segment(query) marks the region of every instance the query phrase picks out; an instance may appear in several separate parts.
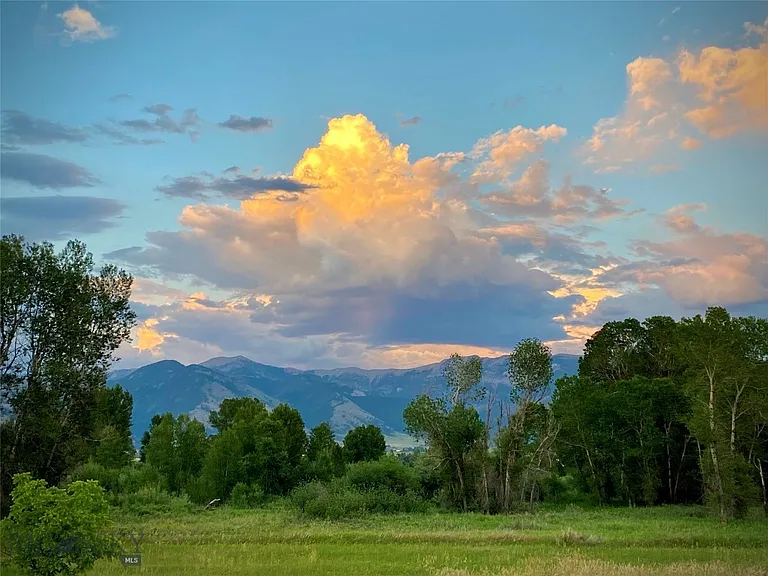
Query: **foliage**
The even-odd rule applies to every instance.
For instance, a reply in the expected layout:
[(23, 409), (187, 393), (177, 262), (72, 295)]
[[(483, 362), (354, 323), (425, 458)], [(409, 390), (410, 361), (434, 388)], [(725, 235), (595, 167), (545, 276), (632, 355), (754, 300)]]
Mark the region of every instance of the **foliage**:
[(413, 492), (399, 493), (380, 488), (362, 490), (352, 486), (344, 479), (336, 479), (329, 482), (312, 482), (299, 487), (292, 492), (290, 499), (291, 505), (308, 517), (320, 518), (333, 520), (356, 517), (371, 513), (380, 514), (387, 514), (425, 511), (429, 508), (428, 504)]
[(34, 480), (29, 473), (14, 475), (13, 503), (9, 515), (3, 522), (3, 533), (8, 535), (14, 544), (12, 552), (15, 563), (28, 573), (41, 576), (61, 574), (72, 575), (83, 572), (89, 568), (100, 558), (113, 555), (115, 551), (108, 531), (110, 527), (108, 504), (102, 488), (94, 481), (74, 482), (66, 490), (48, 486), (44, 480)]
[(183, 414), (174, 419), (172, 414), (168, 413), (162, 416), (158, 424), (152, 428), (150, 440), (145, 450), (146, 463), (157, 469), (167, 480), (168, 489), (173, 493), (178, 494), (194, 479), (200, 474), (208, 445), (205, 429), (202, 423)]
[(345, 467), (343, 449), (335, 440), (331, 427), (326, 421), (311, 430), (308, 440), (306, 453), (307, 463), (307, 475), (309, 479), (325, 481), (344, 475)]
[(135, 492), (118, 494), (117, 504), (124, 512), (134, 515), (153, 515), (184, 514), (192, 512), (197, 508), (190, 500), (186, 494), (174, 495), (159, 487), (150, 486), (141, 488)]
[(235, 485), (226, 504), (236, 508), (255, 508), (265, 503), (265, 496), (264, 492), (258, 484), (253, 484), (249, 486), (241, 482)]
[(0, 433), (3, 468), (0, 480), (0, 497), (4, 513), (8, 507), (7, 497), (14, 473), (26, 471), (55, 485), (74, 467), (88, 459), (94, 445), (100, 446), (103, 439), (111, 446), (100, 453), (99, 458), (120, 458), (113, 433), (99, 436), (104, 425), (111, 425), (119, 436), (124, 429), (119, 421), (109, 421), (99, 404), (105, 385), (106, 374), (116, 349), (129, 335), (136, 318), (129, 306), (132, 277), (113, 266), (107, 266), (95, 275), (93, 259), (81, 242), (71, 241), (57, 255), (51, 243), (31, 244), (16, 236), (3, 236), (0, 247), (0, 398), (11, 410), (10, 417), (2, 423)]
[(345, 461), (350, 463), (377, 460), (384, 455), (386, 448), (386, 441), (379, 427), (372, 425), (364, 425), (352, 429), (346, 434), (343, 444), (343, 449)]
[(404, 495), (410, 492), (418, 492), (420, 488), (420, 482), (416, 470), (399, 462), (395, 457), (385, 457), (377, 461), (359, 462), (350, 466), (347, 471), (346, 478), (350, 486), (362, 490), (387, 490), (399, 494)]

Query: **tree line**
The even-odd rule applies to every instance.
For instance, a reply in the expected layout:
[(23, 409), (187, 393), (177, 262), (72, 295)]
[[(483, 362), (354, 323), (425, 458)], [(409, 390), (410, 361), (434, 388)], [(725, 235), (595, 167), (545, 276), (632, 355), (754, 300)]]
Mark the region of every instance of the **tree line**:
[(5, 418), (0, 426), (0, 505), (7, 514), (14, 475), (27, 472), (53, 486), (94, 476), (109, 490), (134, 494), (149, 487), (202, 504), (215, 500), (255, 504), (270, 498), (290, 497), (302, 510), (323, 510), (322, 514), (343, 514), (351, 508), (386, 511), (417, 509), (425, 502), (456, 510), (501, 513), (529, 507), (540, 501), (638, 506), (706, 502), (724, 520), (739, 516), (761, 501), (768, 515), (768, 319), (732, 316), (722, 307), (679, 321), (664, 316), (607, 323), (587, 341), (577, 375), (554, 380), (550, 349), (534, 338), (521, 341), (509, 356), (510, 394), (482, 386), (482, 360), (453, 355), (445, 365), (446, 393), (416, 397), (403, 412), (407, 432), (424, 441), (425, 451), (397, 459), (385, 454), (385, 440), (379, 429), (370, 425), (351, 430), (340, 446), (327, 422), (307, 432), (300, 413), (284, 403), (270, 410), (254, 398), (227, 399), (209, 416), (213, 434), (189, 415), (157, 414), (141, 440), (138, 463), (130, 434), (132, 399), (127, 390), (106, 386), (106, 376), (115, 351), (136, 323), (129, 305), (131, 276), (109, 265), (97, 273), (83, 243), (72, 241), (58, 254), (50, 244), (28, 244), (21, 237), (3, 236), (1, 248), (0, 397)]

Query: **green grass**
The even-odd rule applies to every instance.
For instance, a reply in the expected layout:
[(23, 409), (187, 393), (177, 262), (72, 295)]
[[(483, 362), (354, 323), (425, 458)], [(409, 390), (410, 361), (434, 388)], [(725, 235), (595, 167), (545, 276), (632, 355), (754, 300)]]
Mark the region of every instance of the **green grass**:
[[(99, 562), (89, 575), (165, 574), (216, 575), (341, 575), (356, 576), (393, 575), (463, 576), (472, 574), (513, 576), (561, 575), (566, 576), (619, 576), (768, 575), (768, 521), (760, 516), (723, 525), (696, 508), (672, 507), (641, 509), (608, 508), (584, 510), (573, 508), (507, 516), (466, 515), (441, 513), (417, 515), (373, 516), (334, 522), (303, 519), (278, 506), (267, 509), (238, 511), (225, 508), (180, 516), (116, 517), (116, 525), (122, 530), (144, 533), (141, 568), (124, 568), (115, 560)], [(11, 576), (18, 573), (4, 566), (1, 574)]]

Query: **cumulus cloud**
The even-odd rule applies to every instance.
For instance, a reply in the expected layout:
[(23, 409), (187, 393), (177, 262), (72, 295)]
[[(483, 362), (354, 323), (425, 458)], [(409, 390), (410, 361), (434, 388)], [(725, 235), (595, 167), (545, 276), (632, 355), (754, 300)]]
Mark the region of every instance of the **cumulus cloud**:
[[(443, 154), (412, 161), (406, 145), (393, 145), (366, 117), (359, 115), (332, 119), (318, 146), (306, 150), (290, 177), (307, 191), (285, 203), (285, 193), (271, 190), (242, 199), (239, 208), (202, 204), (184, 207), (178, 232), (153, 232), (147, 235), (148, 245), (111, 253), (106, 256), (131, 267), (141, 277), (189, 279), (246, 297), (248, 322), (282, 339), (310, 338), (359, 348), (361, 341), (380, 350), (388, 346), (473, 345), (491, 349), (508, 346), (531, 333), (553, 341), (567, 336), (555, 318), (567, 315), (586, 298), (576, 291), (555, 295), (566, 284), (556, 273), (544, 270), (545, 261), (555, 268), (557, 259), (578, 258), (580, 247), (591, 252), (583, 256), (583, 269), (604, 263), (597, 254), (601, 247), (543, 229), (544, 244), (523, 247), (507, 241), (498, 230), (505, 223), (445, 190), (461, 186), (461, 177), (453, 169), (473, 159), (462, 153)], [(605, 192), (566, 184), (553, 193), (546, 187), (543, 207), (528, 208), (532, 218), (571, 219), (621, 214), (620, 203), (604, 199)], [(542, 142), (565, 134), (558, 126), (514, 131), (525, 150), (513, 153), (509, 136), (477, 145), (476, 162), (495, 161), (508, 165), (541, 148)], [(188, 196), (196, 197), (223, 186), (217, 177), (206, 175), (169, 183)], [(517, 260), (521, 251), (537, 256), (542, 269)], [(268, 295), (270, 306), (259, 304), (253, 296)], [(167, 333), (181, 334), (168, 320)]]
[(583, 185), (573, 185), (568, 178), (562, 186), (554, 190), (550, 189), (549, 172), (549, 163), (541, 160), (532, 164), (519, 179), (500, 191), (481, 196), (479, 200), (495, 213), (511, 218), (530, 217), (551, 218), (559, 222), (572, 222), (582, 219), (604, 219), (614, 217), (622, 214), (628, 201), (611, 199), (608, 195), (609, 189), (597, 189)]
[(76, 3), (73, 7), (58, 15), (58, 18), (62, 20), (65, 28), (64, 34), (67, 39), (73, 42), (81, 42), (90, 43), (111, 38), (116, 35), (116, 29), (112, 26), (106, 26), (102, 24), (87, 10), (81, 8)]
[(60, 142), (71, 143), (81, 143), (86, 141), (88, 137), (87, 132), (79, 128), (67, 126), (57, 122), (35, 118), (19, 110), (2, 110), (2, 126), (1, 133), (4, 142), (13, 145), (42, 145)]
[(596, 172), (604, 173), (627, 169), (636, 163), (646, 161), (653, 165), (652, 158), (661, 154), (672, 155), (675, 149), (694, 150), (702, 143), (687, 132), (694, 130), (709, 138), (718, 139), (749, 131), (768, 129), (768, 19), (764, 25), (745, 24), (746, 31), (761, 39), (759, 46), (734, 49), (709, 46), (696, 51), (684, 49), (674, 59), (650, 58), (637, 58), (626, 66), (628, 93), (622, 110), (617, 116), (601, 119), (595, 124), (592, 136), (582, 149), (585, 162), (592, 165)]
[(0, 197), (0, 210), (3, 232), (19, 234), (30, 240), (57, 240), (101, 232), (116, 225), (115, 219), (123, 213), (125, 206), (121, 203), (112, 199), (84, 196), (48, 196), (44, 197)]
[(478, 141), (475, 145), (471, 154), (473, 158), (481, 160), (476, 167), (473, 177), (477, 182), (491, 182), (506, 178), (514, 173), (521, 161), (542, 151), (544, 146), (547, 141), (557, 142), (566, 136), (567, 132), (565, 128), (553, 124), (534, 129), (517, 126), (506, 132), (500, 131)]
[(225, 121), (218, 123), (221, 127), (236, 131), (245, 132), (256, 132), (265, 131), (273, 128), (273, 120), (268, 118), (254, 116), (248, 117), (244, 117), (237, 115), (232, 115)]
[(0, 177), (6, 179), (29, 184), (38, 188), (58, 189), (80, 187), (93, 187), (101, 182), (85, 168), (76, 164), (46, 155), (17, 151), (3, 151), (0, 155)]

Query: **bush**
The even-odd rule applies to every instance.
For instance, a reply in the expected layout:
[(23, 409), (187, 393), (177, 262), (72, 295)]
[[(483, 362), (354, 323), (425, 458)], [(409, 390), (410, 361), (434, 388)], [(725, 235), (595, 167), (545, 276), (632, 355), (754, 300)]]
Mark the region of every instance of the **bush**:
[(265, 501), (265, 495), (263, 490), (256, 482), (250, 486), (243, 483), (237, 483), (234, 487), (227, 502), (227, 504), (234, 508), (244, 509), (249, 508), (255, 508), (261, 506)]
[(383, 514), (413, 512), (422, 512), (429, 509), (429, 505), (412, 491), (401, 494), (384, 489), (361, 490), (352, 486), (344, 479), (337, 479), (327, 483), (313, 482), (304, 485), (294, 490), (289, 499), (290, 504), (304, 514), (311, 517), (329, 519), (337, 519), (361, 516), (370, 513), (379, 513)]
[(420, 487), (419, 477), (415, 469), (405, 465), (396, 459), (389, 457), (377, 461), (359, 462), (349, 466), (346, 476), (348, 483), (353, 487), (363, 491), (378, 490), (387, 490), (401, 495), (419, 491)]
[(34, 480), (29, 473), (14, 475), (13, 502), (8, 518), (3, 521), (3, 535), (10, 539), (12, 556), (16, 564), (27, 573), (42, 576), (59, 574), (73, 575), (86, 571), (100, 558), (113, 556), (117, 553), (109, 534), (109, 507), (103, 488), (94, 481), (74, 481), (65, 489), (47, 486), (45, 480)]
[(119, 475), (117, 481), (117, 491), (122, 494), (134, 494), (144, 488), (157, 488), (162, 490), (166, 490), (166, 482), (164, 478), (157, 469), (148, 464), (142, 463), (135, 464), (126, 466), (119, 471)]
[(65, 485), (69, 485), (74, 482), (79, 481), (96, 481), (102, 488), (108, 492), (116, 492), (118, 487), (118, 479), (121, 472), (117, 469), (113, 469), (107, 468), (93, 461), (89, 461), (75, 468), (65, 481)]
[(176, 496), (172, 495), (158, 487), (149, 487), (147, 488), (140, 488), (136, 493), (122, 494), (118, 495), (118, 505), (124, 510), (129, 513), (138, 515), (187, 513), (196, 509), (195, 505), (191, 503), (186, 495)]

